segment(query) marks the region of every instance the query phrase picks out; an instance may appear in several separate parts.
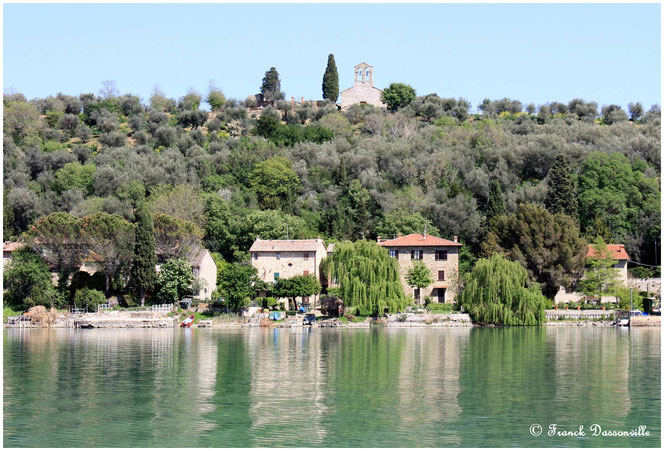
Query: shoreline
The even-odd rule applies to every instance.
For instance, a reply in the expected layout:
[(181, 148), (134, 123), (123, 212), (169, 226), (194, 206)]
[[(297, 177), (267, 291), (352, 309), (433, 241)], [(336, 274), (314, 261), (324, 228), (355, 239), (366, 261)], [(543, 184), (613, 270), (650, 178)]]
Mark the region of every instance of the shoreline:
[[(304, 323), (304, 315), (291, 316), (279, 321), (269, 320), (266, 316), (227, 318), (214, 317), (206, 319), (200, 319), (191, 327), (196, 328), (231, 328), (236, 329), (260, 327), (265, 328), (295, 328), (308, 327), (312, 328), (365, 329), (373, 327), (383, 327), (396, 329), (411, 328), (429, 328), (440, 329), (444, 328), (505, 327), (521, 327), (519, 326), (501, 326), (489, 324), (474, 323), (468, 314), (462, 313), (401, 313), (389, 314), (382, 318), (367, 318), (361, 321), (344, 318), (319, 317), (312, 325)], [(187, 315), (171, 315), (147, 311), (104, 311), (104, 312), (73, 315), (66, 313), (57, 314), (47, 322), (24, 321), (4, 324), (4, 328), (61, 328), (80, 329), (84, 328), (123, 329), (152, 328), (179, 328), (181, 320)], [(550, 317), (542, 325), (534, 327), (616, 327), (615, 321), (597, 317), (593, 315), (574, 318), (554, 319)], [(661, 317), (655, 316), (636, 322), (631, 327), (661, 327)]]

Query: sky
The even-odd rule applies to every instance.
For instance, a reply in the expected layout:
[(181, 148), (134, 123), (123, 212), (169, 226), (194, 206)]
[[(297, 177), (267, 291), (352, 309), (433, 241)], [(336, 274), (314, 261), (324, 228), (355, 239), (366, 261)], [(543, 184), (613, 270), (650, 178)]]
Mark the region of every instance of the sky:
[(119, 91), (148, 99), (156, 85), (169, 97), (179, 98), (191, 88), (205, 95), (212, 80), (229, 97), (241, 99), (258, 92), (265, 72), (272, 66), (277, 68), (287, 98), (322, 99), (321, 84), (329, 53), (334, 53), (342, 90), (353, 85), (353, 66), (363, 61), (374, 66), (374, 85), (382, 89), (394, 82), (409, 83), (419, 95), (435, 93), (442, 97), (463, 97), (471, 102), (473, 109), (485, 98), (496, 99), (507, 97), (537, 104), (580, 98), (597, 101), (599, 105), (641, 102), (646, 108), (661, 101), (660, 4), (330, 4), (187, 4), (5, 4), (3, 22), (3, 92), (21, 92), (29, 99), (62, 93), (74, 95), (99, 91), (104, 80), (115, 80)]

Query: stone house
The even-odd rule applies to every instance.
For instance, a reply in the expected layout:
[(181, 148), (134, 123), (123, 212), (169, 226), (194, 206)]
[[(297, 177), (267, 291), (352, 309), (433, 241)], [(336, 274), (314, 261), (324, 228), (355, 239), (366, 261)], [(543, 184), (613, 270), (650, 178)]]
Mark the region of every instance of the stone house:
[[(609, 254), (616, 262), (613, 266), (618, 272), (618, 281), (628, 286), (634, 282), (628, 278), (627, 264), (630, 259), (625, 249), (624, 244), (607, 244), (607, 250)], [(558, 292), (553, 299), (555, 304), (563, 303), (578, 302), (584, 298), (584, 294), (572, 291), (566, 291), (565, 287), (560, 287)], [(589, 244), (587, 250), (586, 258), (594, 258), (597, 254), (592, 244)], [(615, 297), (603, 297), (601, 302), (615, 302)]]
[[(284, 240), (263, 240), (257, 237), (249, 250), (252, 265), (257, 269), (258, 276), (263, 282), (274, 283), (280, 278), (290, 278), (303, 275), (313, 275), (317, 280), (321, 281), (320, 263), (327, 255), (327, 251), (322, 239)], [(313, 302), (317, 302), (319, 296), (314, 296)]]
[[(456, 281), (458, 273), (459, 255), (459, 250), (462, 245), (455, 236), (453, 241), (425, 234), (411, 234), (388, 240), (378, 238), (378, 244), (388, 249), (391, 257), (398, 259), (400, 277), (406, 295), (411, 295), (416, 299), (422, 300), (427, 296), (431, 296), (431, 302), (442, 303), (452, 303), (456, 295)], [(422, 261), (431, 273), (434, 283), (422, 289), (410, 287), (406, 279), (407, 274), (416, 261)]]
[[(616, 262), (613, 267), (618, 270), (618, 276), (619, 280), (626, 284), (628, 276), (627, 268), (627, 264), (629, 257), (625, 249), (624, 244), (607, 244), (607, 250), (609, 254)], [(592, 258), (597, 256), (592, 244), (588, 246), (586, 258)]]
[(25, 245), (20, 242), (3, 242), (3, 267), (4, 267), (11, 262), (12, 254), (15, 251), (23, 247)]
[(190, 257), (189, 260), (192, 265), (193, 273), (194, 277), (199, 281), (199, 289), (198, 293), (194, 293), (193, 298), (201, 300), (211, 299), (212, 292), (217, 290), (217, 266), (208, 250), (203, 248)]
[(367, 104), (382, 108), (387, 106), (381, 101), (382, 90), (373, 86), (373, 67), (363, 62), (354, 67), (355, 82), (353, 86), (345, 90), (340, 93), (341, 99), (340, 108), (344, 110), (355, 104)]

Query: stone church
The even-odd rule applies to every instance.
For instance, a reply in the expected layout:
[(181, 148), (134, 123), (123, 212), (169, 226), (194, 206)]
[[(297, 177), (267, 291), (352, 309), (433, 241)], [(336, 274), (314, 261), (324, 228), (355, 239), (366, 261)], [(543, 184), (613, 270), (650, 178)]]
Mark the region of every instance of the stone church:
[(382, 90), (373, 86), (372, 76), (373, 74), (373, 67), (363, 62), (355, 67), (355, 81), (353, 86), (341, 92), (341, 101), (340, 105), (342, 110), (348, 108), (354, 104), (369, 104), (378, 107), (387, 107), (381, 100)]

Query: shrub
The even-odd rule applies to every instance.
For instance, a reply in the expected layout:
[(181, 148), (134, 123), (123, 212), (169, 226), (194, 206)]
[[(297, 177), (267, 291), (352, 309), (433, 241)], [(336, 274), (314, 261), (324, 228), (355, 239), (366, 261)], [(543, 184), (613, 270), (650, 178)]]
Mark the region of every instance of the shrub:
[(431, 303), (427, 305), (427, 308), (430, 312), (435, 313), (445, 313), (452, 312), (453, 310), (454, 305), (450, 303)]
[(106, 302), (106, 298), (103, 292), (98, 290), (90, 289), (86, 287), (77, 290), (74, 296), (73, 302), (76, 307), (79, 308), (87, 307), (88, 311), (93, 312), (97, 310), (97, 306)]

